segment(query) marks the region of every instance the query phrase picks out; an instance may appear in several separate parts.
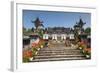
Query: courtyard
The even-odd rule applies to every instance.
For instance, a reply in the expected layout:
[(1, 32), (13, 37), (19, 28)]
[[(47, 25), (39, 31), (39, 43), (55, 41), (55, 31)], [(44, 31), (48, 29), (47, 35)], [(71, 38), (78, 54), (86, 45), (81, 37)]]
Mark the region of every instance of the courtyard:
[[(59, 12), (59, 13), (54, 12), (37, 11), (31, 11), (25, 10), (26, 15), (23, 16), (28, 16), (28, 17), (23, 20), (24, 21), (23, 30), (23, 51), (22, 56), (24, 64), (25, 63), (30, 62), (34, 62), (51, 61), (56, 61), (73, 60), (90, 60), (91, 58), (91, 33), (90, 18), (90, 14), (86, 13), (87, 14), (81, 13), (76, 13), (72, 12), (68, 13)], [(74, 14), (76, 18), (77, 17), (78, 20), (76, 20), (74, 21), (72, 14)], [(35, 14), (39, 14), (41, 16), (39, 17), (34, 17)], [(33, 15), (34, 20), (32, 20), (29, 18), (28, 18), (29, 16), (32, 17)], [(30, 14), (26, 12), (32, 12), (32, 16), (28, 15)], [(78, 15), (84, 16), (86, 16), (82, 18), (76, 15)], [(43, 16), (44, 22), (41, 19), (40, 21), (40, 17), (42, 19), (41, 15), (42, 16)], [(58, 14), (59, 18), (56, 17), (56, 14)], [(51, 15), (52, 16), (48, 16), (48, 14), (52, 14)], [(46, 16), (49, 19), (45, 19)], [(86, 21), (87, 16), (88, 14), (88, 18)], [(53, 16), (52, 13), (53, 13), (55, 14)], [(25, 21), (28, 20), (27, 22)], [(40, 13), (42, 12), (42, 14)], [(44, 15), (42, 15), (43, 13)], [(71, 19), (70, 17), (71, 15)], [(69, 20), (66, 20), (67, 19)]]

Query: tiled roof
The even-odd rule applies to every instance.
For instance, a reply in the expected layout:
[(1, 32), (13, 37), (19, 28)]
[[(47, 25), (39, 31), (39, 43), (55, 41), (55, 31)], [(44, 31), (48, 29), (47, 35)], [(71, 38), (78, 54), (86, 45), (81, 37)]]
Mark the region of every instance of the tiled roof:
[(52, 28), (48, 28), (47, 32), (49, 33), (47, 34), (68, 34), (73, 33), (73, 30), (70, 28), (59, 27), (56, 27)]

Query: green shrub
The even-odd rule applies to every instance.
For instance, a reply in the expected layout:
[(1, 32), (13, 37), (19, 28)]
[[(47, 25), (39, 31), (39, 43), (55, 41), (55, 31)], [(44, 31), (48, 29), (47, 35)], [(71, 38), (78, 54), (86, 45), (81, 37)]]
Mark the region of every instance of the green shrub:
[(23, 60), (23, 62), (29, 62), (29, 58), (28, 57), (24, 57)]

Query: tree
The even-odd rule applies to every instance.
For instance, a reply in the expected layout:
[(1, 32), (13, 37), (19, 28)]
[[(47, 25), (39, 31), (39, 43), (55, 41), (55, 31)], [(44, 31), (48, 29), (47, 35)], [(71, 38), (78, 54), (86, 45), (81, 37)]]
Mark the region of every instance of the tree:
[(85, 29), (85, 33), (90, 34), (91, 34), (91, 28), (89, 27)]
[(31, 31), (34, 32), (34, 28), (31, 28)]
[(42, 39), (43, 35), (43, 31), (42, 30), (38, 32), (39, 35)]
[(26, 32), (26, 28), (24, 26), (23, 28), (23, 32)]
[(31, 29), (29, 27), (28, 32), (31, 32)]

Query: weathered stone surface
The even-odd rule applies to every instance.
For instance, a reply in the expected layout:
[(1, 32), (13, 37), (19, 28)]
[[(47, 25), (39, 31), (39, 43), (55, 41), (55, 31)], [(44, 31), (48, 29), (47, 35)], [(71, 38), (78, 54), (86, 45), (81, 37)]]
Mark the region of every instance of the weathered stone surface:
[(85, 58), (83, 54), (79, 52), (81, 51), (77, 49), (76, 50), (76, 46), (71, 46), (73, 47), (70, 46), (66, 47), (64, 43), (54, 43), (56, 44), (52, 43), (50, 44), (53, 46), (49, 47), (48, 47), (40, 49), (37, 56), (36, 55), (34, 60), (31, 61), (33, 62), (46, 61), (54, 61), (67, 60), (84, 60)]

